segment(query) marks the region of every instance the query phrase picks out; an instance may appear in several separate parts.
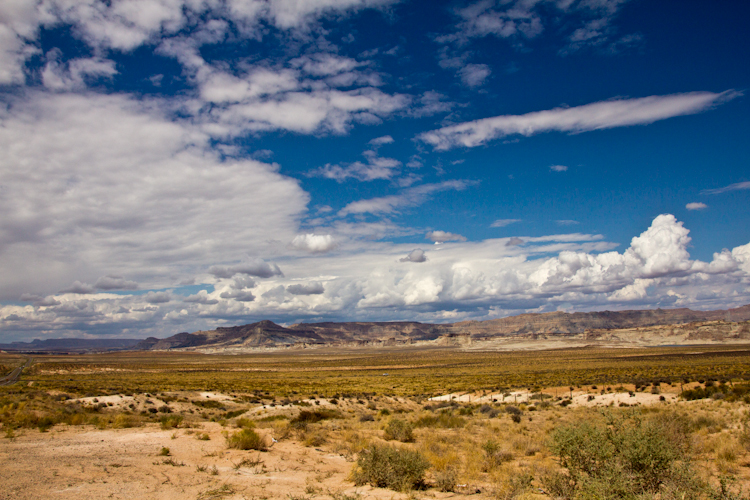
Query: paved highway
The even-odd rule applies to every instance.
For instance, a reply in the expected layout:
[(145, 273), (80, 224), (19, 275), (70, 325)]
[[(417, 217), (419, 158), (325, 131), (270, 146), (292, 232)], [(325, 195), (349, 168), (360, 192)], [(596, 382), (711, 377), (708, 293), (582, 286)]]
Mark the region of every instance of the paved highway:
[(28, 367), (32, 361), (31, 358), (28, 358), (25, 364), (15, 369), (9, 374), (7, 376), (0, 378), (0, 386), (9, 385), (13, 384), (17, 382), (24, 368)]

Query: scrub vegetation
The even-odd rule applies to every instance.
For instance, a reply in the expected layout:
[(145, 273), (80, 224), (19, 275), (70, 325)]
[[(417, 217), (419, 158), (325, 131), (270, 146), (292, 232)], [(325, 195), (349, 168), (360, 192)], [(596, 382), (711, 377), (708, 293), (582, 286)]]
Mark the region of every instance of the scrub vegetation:
[[(36, 364), (25, 370), (20, 383), (0, 388), (0, 422), (5, 439), (14, 440), (21, 435), (80, 427), (107, 429), (151, 428), (190, 438), (190, 443), (214, 443), (231, 453), (255, 452), (250, 466), (247, 456), (236, 456), (236, 470), (251, 467), (255, 474), (263, 474), (266, 458), (276, 453), (275, 443), (285, 443), (284, 463), (291, 471), (294, 459), (306, 464), (309, 450), (346, 458), (345, 483), (352, 487), (382, 488), (416, 498), (441, 492), (497, 499), (750, 499), (750, 406), (750, 348), (694, 347), (627, 350), (577, 349), (550, 352), (494, 353), (451, 351), (361, 351), (321, 354), (266, 353), (243, 356), (214, 356), (180, 353), (128, 353), (82, 356), (35, 356)], [(306, 489), (288, 495), (307, 498), (343, 498), (354, 495), (326, 487), (327, 476), (321, 473), (307, 479)], [(173, 462), (193, 471), (221, 470), (176, 456)], [(171, 444), (161, 455), (175, 455)]]

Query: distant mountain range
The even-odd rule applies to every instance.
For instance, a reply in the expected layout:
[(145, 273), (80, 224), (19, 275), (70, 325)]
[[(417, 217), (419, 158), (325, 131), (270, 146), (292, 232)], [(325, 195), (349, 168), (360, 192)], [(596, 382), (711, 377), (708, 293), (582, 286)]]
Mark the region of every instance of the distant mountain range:
[[(750, 304), (736, 309), (711, 311), (696, 311), (688, 309), (668, 309), (571, 313), (558, 312), (525, 314), (486, 321), (467, 321), (448, 324), (433, 324), (414, 322), (339, 322), (301, 323), (284, 327), (267, 320), (241, 326), (223, 327), (208, 331), (184, 332), (162, 339), (152, 337), (145, 339), (52, 339), (0, 344), (0, 350), (27, 352), (84, 352), (126, 350), (164, 350), (173, 349), (196, 350), (235, 351), (269, 348), (324, 346), (387, 346), (425, 342), (437, 345), (450, 345), (492, 341), (510, 341), (516, 339), (596, 339), (633, 338), (633, 331), (620, 335), (614, 331), (650, 329), (648, 335), (669, 337), (662, 325), (686, 325), (671, 332), (685, 339), (710, 339), (721, 341), (723, 337), (750, 341), (750, 323), (734, 327), (726, 325), (750, 321)], [(720, 322), (724, 324), (712, 326), (706, 322)], [(711, 338), (711, 331), (719, 332)]]
[(599, 338), (603, 330), (616, 330), (717, 321), (735, 323), (750, 320), (750, 304), (736, 309), (713, 311), (695, 311), (688, 309), (667, 309), (578, 313), (555, 312), (526, 314), (488, 321), (468, 321), (449, 324), (430, 324), (415, 322), (350, 322), (302, 323), (284, 327), (267, 320), (242, 326), (222, 327), (210, 331), (184, 332), (164, 339), (148, 338), (132, 347), (138, 350), (194, 349), (239, 350), (247, 349), (323, 345), (395, 345), (426, 341), (451, 344), (451, 339), (460, 338), (469, 341), (495, 340), (501, 338), (524, 338), (535, 339), (540, 336), (565, 337), (580, 336), (589, 332), (596, 332)]
[(68, 339), (48, 339), (44, 340), (36, 339), (30, 342), (15, 342), (8, 344), (0, 344), (0, 350), (11, 351), (34, 352), (48, 352), (52, 351), (77, 352), (102, 351), (123, 350), (134, 347), (142, 339), (84, 339), (70, 338)]

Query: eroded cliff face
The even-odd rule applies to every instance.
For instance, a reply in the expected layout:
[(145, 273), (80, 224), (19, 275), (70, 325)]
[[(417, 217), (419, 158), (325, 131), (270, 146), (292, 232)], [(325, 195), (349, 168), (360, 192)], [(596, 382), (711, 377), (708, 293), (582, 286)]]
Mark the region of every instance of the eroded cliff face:
[(556, 333), (580, 334), (588, 330), (623, 329), (664, 325), (677, 325), (694, 322), (723, 320), (733, 322), (737, 322), (750, 320), (750, 305), (736, 309), (716, 311), (695, 311), (688, 309), (666, 309), (623, 311), (608, 311), (584, 313), (569, 313), (559, 312), (536, 314), (526, 314), (493, 320), (479, 322), (473, 321), (451, 324), (453, 333), (469, 333), (476, 337), (531, 333), (543, 334)]
[(469, 321), (450, 324), (427, 324), (415, 322), (351, 322), (299, 323), (287, 328), (269, 321), (192, 333), (183, 332), (165, 339), (148, 338), (134, 348), (147, 350), (216, 348), (229, 349), (333, 345), (349, 345), (364, 346), (373, 345), (392, 346), (412, 344), (416, 342), (433, 342), (437, 345), (470, 346), (483, 341), (510, 339), (536, 341), (561, 340), (633, 342), (640, 336), (658, 344), (660, 335), (665, 339), (676, 339), (681, 342), (696, 343), (700, 340), (713, 341), (750, 339), (750, 328), (746, 322), (750, 319), (750, 305), (727, 311), (693, 311), (688, 309), (617, 311), (578, 313), (557, 312), (538, 314), (527, 314), (486, 321)]

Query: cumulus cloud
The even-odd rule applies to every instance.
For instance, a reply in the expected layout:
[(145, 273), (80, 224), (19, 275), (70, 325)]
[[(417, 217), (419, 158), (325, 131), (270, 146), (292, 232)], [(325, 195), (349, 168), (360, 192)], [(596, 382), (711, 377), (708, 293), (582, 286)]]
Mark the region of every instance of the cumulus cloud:
[(252, 160), (223, 159), (212, 148), (209, 137), (191, 124), (172, 121), (151, 104), (120, 95), (74, 94), (51, 94), (30, 91), (13, 98), (0, 111), (0, 181), (6, 188), (0, 202), (0, 247), (2, 251), (0, 296), (16, 298), (19, 289), (50, 290), (65, 288), (73, 280), (95, 282), (98, 275), (127, 276), (145, 288), (163, 288), (207, 268), (211, 263), (236, 262), (246, 254), (262, 255), (276, 244), (268, 242), (275, 238), (291, 241), (298, 230), (298, 216), (306, 211), (309, 197), (295, 180), (279, 174), (277, 167)]
[(494, 228), (503, 227), (519, 222), (521, 222), (521, 219), (497, 219), (489, 226)]
[(505, 115), (452, 125), (420, 134), (417, 138), (439, 150), (446, 150), (458, 147), (476, 147), (495, 139), (517, 134), (527, 137), (541, 133), (553, 131), (576, 133), (617, 127), (649, 124), (660, 120), (702, 112), (740, 96), (740, 92), (729, 90), (721, 93), (697, 92), (628, 99), (617, 99), (568, 108), (562, 107), (519, 115)]
[(714, 195), (732, 191), (741, 190), (746, 190), (750, 189), (750, 181), (746, 181), (733, 184), (720, 188), (713, 189), (709, 189), (701, 191), (702, 194), (710, 194)]
[(686, 209), (693, 211), (698, 210), (702, 210), (708, 208), (708, 207), (709, 206), (704, 203), (700, 202), (693, 202), (686, 204)]
[(427, 259), (425, 252), (421, 249), (418, 248), (413, 250), (405, 257), (398, 260), (401, 262), (408, 262), (421, 263), (426, 261)]
[(61, 293), (84, 294), (88, 294), (95, 293), (96, 289), (95, 287), (89, 284), (80, 282), (81, 281), (76, 280), (68, 287), (60, 291)]
[(550, 165), (550, 170), (556, 172), (563, 172), (568, 170), (568, 167), (563, 165), (552, 165), (551, 167)]
[(41, 73), (43, 85), (52, 90), (60, 91), (79, 90), (85, 89), (90, 81), (98, 79), (110, 79), (118, 73), (114, 61), (97, 58), (84, 58), (74, 59), (64, 63), (59, 61), (61, 53), (57, 48), (47, 53), (48, 61)]
[(324, 235), (308, 233), (298, 235), (292, 240), (291, 245), (294, 249), (307, 251), (313, 253), (324, 253), (333, 250), (336, 246), (336, 242), (333, 236), (329, 234)]
[(311, 283), (299, 284), (295, 284), (287, 286), (286, 289), (290, 294), (297, 295), (316, 295), (323, 294), (325, 291), (324, 286), (319, 282), (309, 282)]
[(428, 232), (425, 237), (435, 243), (442, 243), (450, 241), (457, 241), (462, 242), (468, 239), (462, 235), (438, 230)]
[[(617, 243), (604, 241), (601, 236), (576, 233), (512, 239), (506, 238), (450, 244), (431, 254), (428, 261), (423, 250), (409, 245), (368, 241), (355, 252), (342, 256), (303, 256), (284, 264), (290, 278), (279, 277), (259, 282), (251, 292), (223, 282), (215, 292), (202, 291), (178, 301), (157, 302), (152, 295), (91, 293), (86, 295), (71, 293), (54, 296), (47, 307), (31, 304), (0, 306), (0, 327), (4, 333), (44, 330), (75, 335), (83, 325), (87, 332), (141, 329), (144, 333), (166, 335), (178, 331), (215, 328), (217, 318), (239, 325), (249, 318), (293, 314), (297, 317), (391, 319), (394, 313), (424, 321), (444, 320), (444, 311), (457, 311), (458, 317), (479, 319), (532, 310), (553, 310), (561, 306), (568, 308), (629, 308), (645, 303), (667, 307), (725, 308), (750, 302), (750, 243), (715, 253), (710, 263), (691, 259), (687, 250), (691, 243), (688, 230), (671, 214), (660, 215), (621, 252), (614, 251)], [(317, 285), (325, 280), (324, 293), (294, 293), (320, 291)], [(27, 301), (36, 302), (40, 298), (27, 295)], [(315, 279), (309, 276), (309, 269), (315, 269)]]
[(269, 278), (275, 276), (284, 275), (276, 264), (271, 264), (259, 259), (251, 261), (230, 266), (225, 266), (217, 265), (209, 267), (209, 273), (218, 278), (227, 279), (239, 274), (264, 278)]
[(231, 299), (240, 302), (251, 302), (256, 299), (255, 295), (249, 291), (232, 289), (234, 290), (226, 291), (219, 294), (222, 299)]
[(218, 304), (220, 300), (210, 297), (209, 294), (204, 290), (202, 290), (197, 293), (186, 297), (182, 301), (186, 303), (191, 303), (207, 305), (211, 305)]

